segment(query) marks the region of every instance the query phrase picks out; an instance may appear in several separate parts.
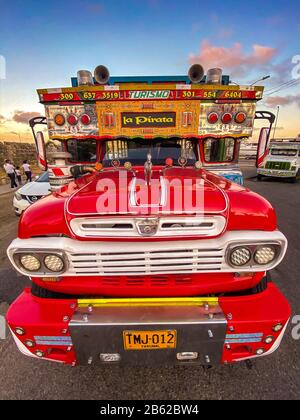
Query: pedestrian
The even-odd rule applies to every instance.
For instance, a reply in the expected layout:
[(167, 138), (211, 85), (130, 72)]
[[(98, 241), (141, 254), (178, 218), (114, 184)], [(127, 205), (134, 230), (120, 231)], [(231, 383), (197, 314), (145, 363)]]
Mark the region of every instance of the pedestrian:
[(19, 186), (23, 185), (22, 184), (22, 176), (20, 171), (20, 167), (18, 165), (15, 169), (16, 176), (18, 181)]
[(11, 186), (12, 189), (16, 187), (17, 187), (15, 170), (14, 166), (10, 160), (6, 159), (5, 162), (4, 166), (3, 166), (6, 173), (9, 178), (10, 178)]
[(30, 165), (29, 165), (27, 160), (26, 159), (23, 163), (22, 167), (23, 167), (24, 172), (26, 176), (26, 182), (32, 182), (32, 174), (31, 170)]

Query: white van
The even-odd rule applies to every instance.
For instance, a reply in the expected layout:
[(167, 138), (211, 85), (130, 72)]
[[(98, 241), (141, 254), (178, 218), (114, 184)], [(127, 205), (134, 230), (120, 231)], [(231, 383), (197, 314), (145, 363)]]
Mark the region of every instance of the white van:
[(271, 142), (266, 150), (264, 155), (260, 161), (257, 170), (257, 179), (261, 181), (263, 177), (272, 177), (289, 178), (293, 183), (296, 179), (300, 179), (300, 141), (282, 141), (280, 142)]

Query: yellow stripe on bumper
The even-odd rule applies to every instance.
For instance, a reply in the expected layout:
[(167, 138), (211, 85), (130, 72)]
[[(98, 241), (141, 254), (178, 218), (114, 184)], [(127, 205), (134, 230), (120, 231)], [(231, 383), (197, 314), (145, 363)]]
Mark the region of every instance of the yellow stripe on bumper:
[(214, 306), (218, 305), (218, 298), (186, 297), (182, 298), (118, 298), (84, 299), (78, 299), (78, 307), (86, 307), (91, 306), (95, 307), (114, 306), (202, 306), (208, 303), (210, 306)]

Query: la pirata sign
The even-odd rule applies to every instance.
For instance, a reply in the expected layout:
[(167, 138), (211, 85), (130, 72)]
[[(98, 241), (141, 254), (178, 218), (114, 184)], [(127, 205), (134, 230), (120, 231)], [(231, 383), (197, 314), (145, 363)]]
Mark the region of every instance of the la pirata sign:
[(123, 112), (121, 114), (122, 128), (131, 128), (154, 127), (176, 127), (176, 112), (155, 112), (151, 113), (147, 112), (148, 113), (130, 112)]

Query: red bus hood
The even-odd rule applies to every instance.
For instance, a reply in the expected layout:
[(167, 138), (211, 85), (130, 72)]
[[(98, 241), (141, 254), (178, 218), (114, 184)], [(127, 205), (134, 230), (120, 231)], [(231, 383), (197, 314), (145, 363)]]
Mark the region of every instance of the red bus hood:
[(210, 179), (206, 171), (186, 168), (172, 168), (164, 170), (154, 170), (151, 175), (151, 181), (147, 182), (143, 169), (135, 173), (122, 170), (111, 170), (102, 172), (87, 184), (71, 195), (66, 204), (66, 211), (69, 216), (123, 215), (129, 214), (134, 215), (185, 214), (225, 214), (228, 209), (228, 200), (226, 192), (218, 185), (218, 181)]
[[(163, 174), (159, 171), (153, 171), (152, 178), (156, 180), (159, 186), (158, 192), (153, 182), (149, 187), (149, 191), (153, 191), (150, 202), (153, 207), (130, 206), (130, 192), (136, 192), (132, 185), (132, 174), (128, 172), (128, 181), (123, 185), (119, 185), (119, 171), (104, 171), (96, 176), (86, 176), (79, 179), (62, 188), (59, 192), (50, 195), (38, 201), (32, 205), (24, 212), (19, 225), (19, 238), (25, 238), (44, 236), (63, 235), (74, 238), (74, 234), (70, 231), (68, 222), (73, 218), (83, 215), (90, 215), (109, 214), (124, 215), (124, 204), (132, 215), (163, 214), (168, 213), (174, 214), (174, 209), (178, 208), (178, 204), (174, 204), (178, 199), (178, 195), (171, 189), (164, 206), (158, 205), (161, 198), (161, 184), (165, 181), (190, 179), (190, 185), (186, 187), (184, 191), (190, 190), (195, 194), (196, 189), (203, 194), (203, 210), (208, 214), (223, 214), (227, 220), (226, 230), (259, 230), (272, 231), (276, 229), (277, 224), (275, 212), (271, 204), (264, 198), (246, 188), (204, 170), (174, 168), (166, 170)], [(122, 192), (123, 201), (122, 208), (108, 208), (108, 199), (115, 200)], [(96, 189), (101, 187), (98, 181), (105, 178), (112, 181), (111, 187), (106, 193)], [(189, 209), (189, 215), (196, 212), (195, 206), (191, 203), (177, 213), (184, 215)], [(137, 178), (145, 182), (143, 171), (137, 174)], [(112, 189), (113, 184), (116, 188)]]

